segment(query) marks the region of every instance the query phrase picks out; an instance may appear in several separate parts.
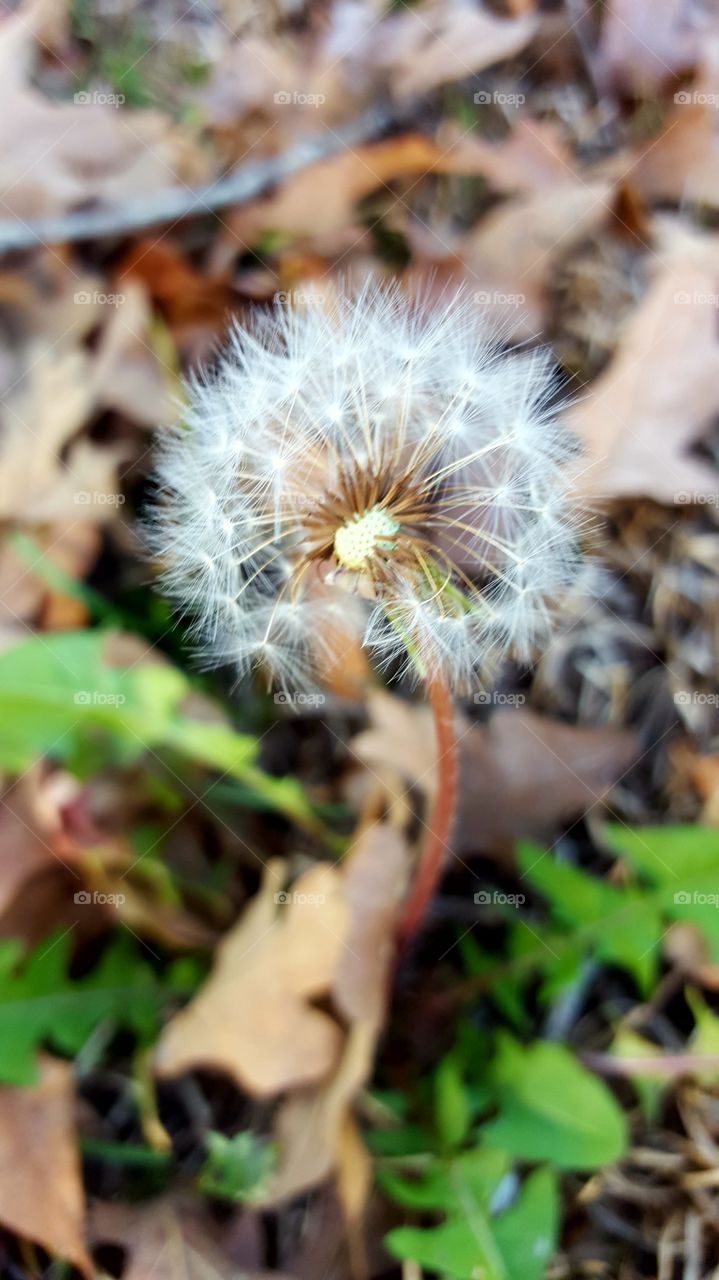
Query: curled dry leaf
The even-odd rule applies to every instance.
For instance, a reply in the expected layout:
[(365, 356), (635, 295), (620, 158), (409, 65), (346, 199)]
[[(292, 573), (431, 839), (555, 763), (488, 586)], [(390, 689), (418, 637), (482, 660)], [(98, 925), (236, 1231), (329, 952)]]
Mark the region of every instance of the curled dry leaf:
[(318, 864), (300, 878), (288, 895), (282, 893), (283, 863), (275, 859), (267, 868), (261, 890), (217, 949), (214, 971), (196, 998), (167, 1024), (157, 1046), (156, 1062), (159, 1073), (168, 1077), (199, 1066), (227, 1072), (241, 1088), (258, 1097), (270, 1097), (284, 1090), (323, 1078), (331, 1071), (340, 1053), (341, 1030), (329, 1016), (312, 1007), (309, 1002), (327, 993), (335, 973), (349, 922), (337, 871), (329, 864)]
[(41, 1061), (39, 1082), (30, 1088), (0, 1087), (0, 1222), (4, 1228), (39, 1245), (54, 1257), (70, 1262), (87, 1277), (95, 1274), (84, 1243), (84, 1197), (74, 1121), (74, 1092), (71, 1066), (45, 1056)]
[(282, 1104), (274, 1128), (279, 1151), (279, 1165), (262, 1202), (275, 1205), (324, 1180), (333, 1170), (337, 1173), (338, 1193), (348, 1221), (355, 1220), (362, 1211), (371, 1182), (369, 1159), (352, 1116), (352, 1101), (370, 1078), (377, 1039), (383, 1024), (389, 972), (394, 953), (395, 924), (409, 874), (409, 852), (405, 835), (381, 821), (366, 827), (355, 841), (340, 870), (349, 914), (349, 925), (332, 986), (333, 1001), (350, 1026), (340, 1064), (330, 1081), (298, 1092)]
[(658, 224), (660, 262), (646, 295), (627, 323), (614, 358), (572, 414), (572, 424), (584, 443), (591, 466), (584, 470), (580, 485), (593, 495), (602, 498), (646, 496), (664, 504), (699, 502), (717, 492), (717, 470), (689, 452), (713, 424), (719, 411), (719, 332), (715, 302), (719, 291), (719, 236), (679, 232), (670, 224)]

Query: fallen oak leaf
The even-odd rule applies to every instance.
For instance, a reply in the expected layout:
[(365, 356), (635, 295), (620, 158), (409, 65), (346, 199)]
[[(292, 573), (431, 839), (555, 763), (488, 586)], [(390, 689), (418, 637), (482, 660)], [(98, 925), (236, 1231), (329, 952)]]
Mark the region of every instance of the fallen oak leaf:
[(310, 1000), (327, 993), (333, 979), (348, 926), (348, 911), (342, 895), (339, 872), (329, 864), (317, 864), (296, 882), (290, 894), (281, 893), (284, 865), (279, 859), (268, 864), (261, 889), (217, 948), (214, 969), (198, 995), (164, 1027), (157, 1046), (155, 1063), (160, 1076), (174, 1076), (198, 1066), (223, 1071), (252, 1096), (263, 1098), (326, 1077), (337, 1061), (342, 1039), (339, 1026), (327, 1015), (311, 1006)]
[(409, 848), (405, 835), (385, 822), (377, 822), (362, 829), (340, 870), (350, 922), (332, 986), (333, 1001), (349, 1025), (341, 1061), (331, 1079), (314, 1087), (296, 1092), (283, 1103), (275, 1121), (275, 1138), (279, 1153), (278, 1166), (263, 1195), (262, 1204), (274, 1205), (316, 1185), (335, 1172), (339, 1194), (348, 1223), (358, 1220), (371, 1185), (370, 1162), (352, 1114), (353, 1102), (370, 1077), (377, 1041), (383, 1025), (390, 967), (395, 953), (396, 923), (405, 892), (409, 870)]
[(440, 3), (420, 4), (390, 18), (378, 33), (378, 53), (389, 73), (391, 88), (398, 98), (410, 97), (466, 77), (515, 55), (527, 45), (537, 29), (537, 19), (530, 13), (513, 19), (500, 18), (483, 6), (472, 6), (459, 0)]
[[(497, 710), (486, 725), (471, 725), (458, 713), (460, 764), (460, 795), (453, 842), (455, 851), (501, 853), (517, 838), (542, 838), (559, 824), (576, 818), (603, 798), (618, 777), (629, 768), (638, 750), (634, 734), (610, 727), (586, 728), (562, 723), (523, 708)], [(419, 787), (430, 802), (436, 786), (435, 749), (426, 708), (416, 706), (380, 692), (370, 699), (371, 726), (352, 741), (353, 752), (374, 769), (395, 768), (405, 777), (408, 786)]]
[(582, 459), (582, 477), (577, 487), (599, 498), (646, 496), (665, 504), (696, 502), (716, 493), (719, 477), (715, 468), (688, 452), (713, 422), (719, 409), (719, 336), (714, 299), (719, 292), (719, 236), (688, 233), (672, 223), (659, 223), (661, 263), (645, 296), (628, 321), (613, 360), (592, 385), (585, 399), (570, 413), (570, 422), (585, 446), (590, 466)]
[(89, 1278), (95, 1273), (85, 1246), (84, 1229), (85, 1204), (73, 1114), (74, 1092), (71, 1066), (46, 1056), (41, 1062), (39, 1082), (31, 1087), (0, 1087), (0, 1223), (4, 1228), (39, 1245), (53, 1256), (71, 1263)]

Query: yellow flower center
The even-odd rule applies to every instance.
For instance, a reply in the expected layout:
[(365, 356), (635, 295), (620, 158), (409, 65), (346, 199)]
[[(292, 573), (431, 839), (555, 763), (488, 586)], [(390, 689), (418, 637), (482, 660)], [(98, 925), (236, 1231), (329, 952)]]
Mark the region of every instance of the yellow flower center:
[(362, 571), (376, 551), (387, 552), (394, 551), (396, 545), (395, 536), (400, 528), (399, 523), (380, 507), (376, 506), (362, 514), (357, 513), (335, 532), (334, 551), (338, 562), (345, 570)]

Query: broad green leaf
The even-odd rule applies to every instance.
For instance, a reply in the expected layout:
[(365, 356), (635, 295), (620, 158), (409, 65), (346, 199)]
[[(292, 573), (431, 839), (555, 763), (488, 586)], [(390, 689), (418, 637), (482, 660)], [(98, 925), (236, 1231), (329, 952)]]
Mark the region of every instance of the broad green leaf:
[(427, 1229), (404, 1227), (391, 1232), (385, 1242), (390, 1252), (398, 1258), (415, 1261), (423, 1268), (464, 1280), (540, 1280), (556, 1247), (559, 1207), (554, 1175), (548, 1170), (542, 1168), (530, 1175), (523, 1184), (514, 1204), (502, 1214), (493, 1217), (483, 1202), (474, 1198), (469, 1187), (457, 1175), (453, 1180), (453, 1195), (447, 1207), (449, 1216), (443, 1224)]
[(523, 845), (517, 852), (526, 879), (549, 900), (554, 915), (562, 924), (586, 929), (591, 932), (591, 953), (607, 963), (623, 967), (633, 975), (642, 993), (647, 993), (656, 974), (658, 959), (657, 941), (662, 933), (661, 905), (650, 896), (632, 888), (620, 889), (586, 873), (581, 869), (548, 856), (538, 860), (535, 846)]
[(485, 1146), (479, 1146), (449, 1160), (435, 1160), (423, 1178), (404, 1178), (384, 1169), (377, 1174), (380, 1185), (394, 1200), (406, 1207), (417, 1210), (444, 1210), (450, 1213), (456, 1206), (459, 1186), (483, 1209), (488, 1209), (493, 1195), (509, 1167), (509, 1159), (505, 1152)]
[(12, 1084), (32, 1084), (36, 1077), (36, 1052), (46, 1042), (68, 1055), (76, 1055), (98, 1024), (106, 1022), (134, 1031), (142, 1043), (149, 1043), (155, 1034), (168, 996), (152, 968), (139, 957), (129, 937), (119, 936), (106, 951), (96, 969), (83, 978), (68, 978), (70, 938), (66, 935), (42, 944), (24, 964), (18, 963), (18, 949), (14, 943), (0, 946), (0, 1082)]
[(263, 804), (284, 814), (319, 835), (327, 836), (296, 779), (271, 777), (256, 766), (257, 743), (251, 736), (238, 733), (226, 724), (189, 717), (182, 708), (194, 688), (184, 674), (169, 664), (140, 661), (123, 669), (111, 663), (110, 648), (114, 633), (101, 630), (85, 630), (35, 637), (0, 653), (0, 721), (4, 727), (0, 742), (0, 768), (13, 772), (23, 771), (43, 753), (71, 762), (84, 753), (86, 763), (96, 763), (99, 744), (118, 762), (130, 762), (148, 751), (170, 751), (242, 782)]
[(580, 1064), (566, 1047), (560, 1044), (539, 1041), (527, 1047), (519, 1045), (508, 1036), (503, 1034), (492, 1070), (499, 1106), (499, 1116), (482, 1129), (485, 1139), (520, 1159), (531, 1161), (546, 1161), (565, 1169), (591, 1169), (615, 1161), (626, 1148), (626, 1126), (624, 1114), (607, 1087)]
[(545, 1275), (548, 1264), (557, 1246), (560, 1208), (555, 1176), (550, 1169), (537, 1169), (526, 1179), (515, 1204), (493, 1222), (494, 1235), (504, 1261), (507, 1276), (512, 1280), (540, 1280)]

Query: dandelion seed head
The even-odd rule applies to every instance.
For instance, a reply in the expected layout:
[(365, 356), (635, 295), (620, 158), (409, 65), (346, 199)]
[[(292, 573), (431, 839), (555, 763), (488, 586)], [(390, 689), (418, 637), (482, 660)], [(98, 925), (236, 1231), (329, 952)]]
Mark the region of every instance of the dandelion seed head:
[(436, 303), (406, 300), (398, 288), (369, 284), (355, 294), (257, 317), (250, 328), (234, 327), (216, 370), (189, 380), (183, 426), (167, 433), (158, 450), (157, 497), (148, 527), (151, 545), (161, 560), (165, 589), (188, 615), (208, 661), (234, 663), (240, 675), (261, 664), (284, 689), (312, 684), (332, 657), (332, 638), (339, 630), (358, 632), (381, 668), (419, 678), (440, 676), (464, 692), (488, 658), (511, 650), (529, 658), (553, 626), (552, 608), (580, 571), (581, 518), (570, 498), (564, 469), (576, 446), (552, 410), (551, 358), (544, 352), (507, 352), (486, 333), (472, 301), (460, 292)]

